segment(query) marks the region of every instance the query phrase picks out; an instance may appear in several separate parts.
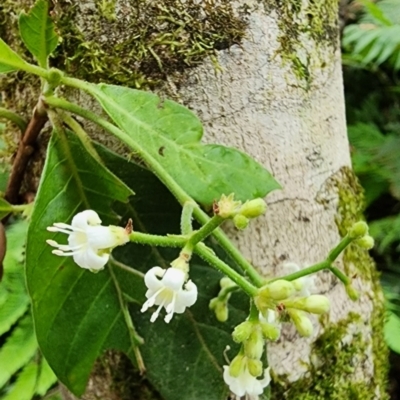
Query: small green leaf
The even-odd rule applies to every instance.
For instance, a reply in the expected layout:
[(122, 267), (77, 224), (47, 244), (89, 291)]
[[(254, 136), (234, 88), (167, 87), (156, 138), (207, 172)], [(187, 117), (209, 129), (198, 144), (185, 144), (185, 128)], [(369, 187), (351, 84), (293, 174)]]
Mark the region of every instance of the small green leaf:
[(235, 193), (235, 198), (242, 201), (259, 197), (263, 197), (271, 191), (281, 187), (266, 169), (249, 156), (235, 149), (218, 145), (204, 145), (200, 143), (203, 132), (201, 123), (195, 115), (186, 108), (170, 100), (162, 100), (157, 96), (151, 93), (118, 86), (101, 84), (93, 88), (92, 94), (96, 97), (104, 109), (119, 127), (133, 140), (137, 143), (137, 147), (147, 153), (163, 167), (186, 192), (203, 205), (210, 205), (223, 194)]
[(48, 56), (54, 51), (57, 46), (59, 38), (55, 31), (54, 25), (49, 15), (49, 6), (47, 0), (37, 0), (35, 4), (27, 14), (21, 12), (19, 19), (19, 26), (21, 37), (23, 41), (28, 49), (36, 59), (42, 68), (47, 68), (48, 65), (47, 60)]
[(0, 388), (10, 379), (12, 375), (26, 364), (32, 357), (38, 349), (34, 331), (32, 318), (30, 314), (21, 319), (8, 338), (5, 343), (0, 349)]
[(0, 198), (0, 220), (13, 211), (13, 209), (12, 205), (2, 198)]
[(38, 395), (43, 396), (45, 395), (48, 390), (52, 385), (56, 383), (57, 379), (56, 375), (54, 373), (47, 362), (44, 358), (42, 358), (40, 366), (39, 378), (36, 385), (35, 391)]
[(0, 74), (19, 70), (24, 68), (26, 62), (16, 53), (0, 38)]
[(400, 318), (395, 314), (391, 312), (388, 312), (387, 319), (384, 326), (384, 333), (386, 342), (391, 349), (395, 352), (400, 354)]

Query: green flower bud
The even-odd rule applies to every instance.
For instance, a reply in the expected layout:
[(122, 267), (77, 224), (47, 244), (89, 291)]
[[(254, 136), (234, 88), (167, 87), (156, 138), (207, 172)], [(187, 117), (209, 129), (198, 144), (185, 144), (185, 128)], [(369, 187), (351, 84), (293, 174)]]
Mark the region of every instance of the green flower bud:
[(280, 330), (278, 326), (274, 324), (272, 324), (265, 322), (260, 322), (261, 328), (264, 338), (272, 341), (276, 341), (279, 338), (280, 334)]
[(303, 311), (294, 309), (287, 309), (288, 313), (290, 316), (296, 328), (301, 336), (308, 337), (313, 333), (313, 327), (311, 321)]
[(211, 299), (211, 300), (209, 304), (209, 308), (214, 311), (216, 317), (218, 321), (223, 322), (227, 321), (229, 315), (228, 306), (226, 301), (221, 301), (218, 297)]
[(229, 371), (231, 376), (236, 377), (238, 377), (241, 373), (245, 365), (246, 360), (245, 360), (243, 355), (242, 354), (238, 354), (232, 361), (229, 367)]
[(248, 358), (255, 359), (260, 359), (262, 355), (264, 349), (265, 343), (260, 327), (257, 325), (255, 325), (253, 330), (247, 340), (243, 342), (244, 349), (244, 353)]
[(363, 221), (358, 221), (352, 226), (348, 233), (349, 238), (354, 239), (360, 238), (368, 234), (368, 225)]
[(345, 286), (345, 287), (347, 294), (351, 300), (355, 301), (359, 299), (359, 292), (350, 284), (346, 285)]
[(226, 277), (221, 278), (220, 282), (220, 286), (221, 288), (225, 288), (237, 286), (237, 284), (235, 283), (229, 278), (225, 276)]
[(367, 235), (363, 237), (357, 240), (356, 239), (356, 244), (362, 248), (368, 250), (372, 249), (374, 246), (374, 238), (369, 235)]
[(241, 343), (249, 338), (254, 328), (254, 323), (249, 321), (245, 321), (234, 328), (234, 330), (232, 334), (233, 340), (238, 343)]
[(259, 296), (278, 301), (286, 299), (292, 295), (295, 292), (295, 288), (291, 282), (284, 280), (278, 280), (259, 288)]
[(238, 214), (233, 217), (233, 221), (236, 228), (241, 230), (246, 229), (249, 223), (249, 219), (246, 217), (240, 214)]
[(330, 303), (329, 299), (325, 296), (321, 295), (309, 295), (311, 296), (292, 299), (289, 299), (283, 302), (286, 308), (292, 308), (301, 310), (316, 314), (322, 314), (328, 312), (330, 307)]
[(240, 209), (239, 213), (243, 216), (252, 219), (250, 218), (255, 218), (264, 214), (266, 210), (267, 206), (264, 200), (260, 198), (258, 198), (253, 200), (247, 201), (245, 202)]
[(234, 201), (234, 194), (232, 193), (228, 196), (222, 195), (220, 200), (219, 200), (214, 208), (215, 215), (216, 214), (225, 219), (232, 218), (237, 214), (239, 210), (241, 205), (241, 201)]
[(247, 366), (249, 371), (252, 376), (257, 377), (263, 374), (263, 366), (262, 361), (254, 359), (248, 359), (247, 362)]

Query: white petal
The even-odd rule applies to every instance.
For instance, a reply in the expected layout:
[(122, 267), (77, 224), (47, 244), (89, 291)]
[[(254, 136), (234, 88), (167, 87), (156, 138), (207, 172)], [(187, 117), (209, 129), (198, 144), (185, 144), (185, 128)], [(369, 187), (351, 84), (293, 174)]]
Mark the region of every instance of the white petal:
[(197, 287), (192, 281), (188, 281), (186, 285), (185, 286), (185, 290), (181, 290), (177, 295), (175, 307), (175, 313), (182, 313), (186, 310), (185, 309), (191, 306), (196, 302), (198, 294)]
[(169, 289), (176, 292), (182, 289), (182, 287), (185, 281), (186, 275), (183, 271), (176, 268), (168, 268), (165, 273), (162, 279), (163, 285)]
[(72, 256), (76, 264), (85, 269), (95, 270), (99, 270), (103, 269), (107, 262), (109, 258), (109, 254), (105, 254), (99, 255), (90, 248), (83, 252), (78, 252)]
[(158, 277), (163, 277), (165, 270), (160, 267), (156, 266), (147, 271), (144, 278), (145, 284), (149, 289), (155, 292), (159, 290), (163, 285)]
[(88, 239), (88, 244), (92, 247), (98, 249), (106, 249), (116, 247), (118, 244), (117, 236), (111, 231), (110, 227), (102, 226), (88, 226), (86, 230), (86, 234)]
[(99, 225), (101, 224), (101, 220), (96, 212), (92, 210), (86, 210), (84, 211), (79, 213), (74, 216), (72, 220), (71, 226), (74, 228), (86, 229), (89, 225), (93, 226), (95, 225)]

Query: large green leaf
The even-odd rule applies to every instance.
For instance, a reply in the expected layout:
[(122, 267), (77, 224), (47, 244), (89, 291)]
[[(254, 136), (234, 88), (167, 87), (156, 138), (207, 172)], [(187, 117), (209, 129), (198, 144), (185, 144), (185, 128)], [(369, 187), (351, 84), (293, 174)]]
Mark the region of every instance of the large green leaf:
[(0, 38), (0, 74), (14, 71), (18, 70), (23, 69), (26, 64), (26, 62), (16, 53)]
[[(61, 381), (79, 396), (83, 392), (94, 360), (108, 347), (125, 351), (132, 358), (131, 345), (126, 324), (122, 316), (116, 289), (108, 268), (97, 274), (79, 269), (71, 259), (54, 256), (44, 242), (51, 235), (44, 230), (55, 221), (69, 222), (73, 214), (81, 208), (79, 196), (75, 194), (71, 180), (85, 179), (85, 184), (80, 184), (90, 206), (100, 213), (105, 204), (98, 204), (99, 191), (105, 194), (114, 193), (113, 199), (119, 199), (115, 209), (126, 219), (132, 218), (136, 230), (161, 234), (178, 233), (180, 208), (171, 195), (149, 171), (112, 154), (103, 148), (98, 150), (106, 165), (136, 193), (127, 205), (122, 203), (123, 197), (116, 196), (118, 180), (106, 179), (99, 166), (94, 170), (84, 166), (79, 155), (83, 150), (75, 138), (71, 136), (67, 139), (71, 148), (68, 153), (55, 137), (51, 141), (44, 171), (28, 236), (27, 261), (28, 286), (32, 297), (38, 341), (45, 356)], [(247, 305), (243, 297), (235, 297), (229, 322), (222, 324), (217, 322), (208, 309), (209, 299), (217, 294), (220, 274), (197, 260), (193, 261), (191, 276), (200, 289), (199, 301), (185, 314), (178, 316), (167, 326), (161, 318), (153, 324), (149, 321), (151, 313), (141, 314), (140, 308), (144, 301), (145, 289), (140, 271), (144, 272), (156, 264), (165, 267), (177, 256), (178, 249), (156, 249), (130, 243), (115, 250), (113, 254), (117, 260), (132, 268), (133, 273), (117, 267), (116, 263), (111, 262), (119, 290), (131, 301), (130, 311), (134, 322), (145, 343), (140, 349), (146, 366), (148, 379), (166, 400), (180, 399), (185, 400), (196, 399), (221, 400), (227, 397), (228, 392), (222, 378), (223, 353), (227, 344), (231, 344), (230, 333), (235, 325), (245, 318)], [(95, 171), (102, 177), (101, 182), (105, 184), (100, 188), (98, 180), (91, 171)], [(78, 174), (71, 178), (71, 169), (74, 164)], [(104, 222), (109, 223), (110, 219), (102, 215)]]
[(112, 119), (137, 144), (136, 148), (151, 155), (174, 179), (186, 192), (203, 205), (209, 205), (223, 194), (235, 193), (235, 198), (242, 201), (258, 197), (263, 197), (271, 191), (280, 187), (268, 171), (249, 156), (235, 149), (218, 145), (204, 145), (200, 143), (203, 132), (202, 126), (198, 118), (186, 108), (170, 100), (162, 100), (154, 94), (118, 86), (101, 84), (93, 88), (92, 93)]
[(28, 308), (29, 304), (29, 298), (26, 291), (25, 284), (24, 268), (23, 267), (26, 238), (26, 234), (28, 227), (28, 222), (25, 220), (20, 220), (15, 222), (6, 228), (7, 245), (7, 249), (4, 261), (4, 276), (0, 286), (0, 334), (9, 331), (12, 326), (25, 312)]
[(49, 6), (47, 0), (37, 0), (35, 4), (29, 12), (28, 14), (22, 13), (19, 18), (19, 26), (21, 37), (27, 48), (37, 60), (42, 69), (47, 67), (47, 57), (56, 49), (58, 42), (58, 37), (55, 31), (53, 22), (49, 16)]
[[(58, 257), (53, 255), (45, 240), (50, 238), (62, 243), (66, 241), (65, 235), (49, 233), (45, 228), (56, 222), (69, 222), (76, 213), (84, 209), (96, 210), (105, 224), (117, 222), (116, 215), (111, 208), (114, 201), (124, 202), (133, 192), (93, 158), (76, 137), (69, 133), (54, 132), (50, 142), (46, 161), (28, 234), (26, 271), (28, 287), (32, 301), (36, 332), (39, 344), (47, 360), (60, 379), (76, 393), (82, 393), (94, 361), (103, 350), (112, 347), (130, 353), (131, 343), (123, 318), (115, 287), (107, 270), (96, 275), (79, 268), (70, 257)], [(134, 287), (135, 281), (128, 276), (127, 280)]]

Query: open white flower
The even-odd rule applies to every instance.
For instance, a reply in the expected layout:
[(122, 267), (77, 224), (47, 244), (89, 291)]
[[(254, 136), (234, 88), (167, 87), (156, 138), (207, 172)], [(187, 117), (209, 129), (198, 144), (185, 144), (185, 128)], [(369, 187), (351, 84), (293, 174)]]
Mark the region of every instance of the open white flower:
[(257, 396), (262, 394), (264, 390), (269, 384), (271, 380), (269, 370), (268, 368), (264, 370), (264, 378), (260, 379), (250, 374), (246, 364), (245, 362), (239, 375), (235, 377), (230, 374), (230, 366), (223, 366), (224, 371), (223, 376), (225, 382), (229, 387), (230, 390), (237, 396), (241, 397), (246, 394), (250, 396)]
[(73, 217), (71, 225), (63, 223), (54, 223), (53, 226), (47, 228), (48, 231), (64, 233), (68, 235), (68, 245), (60, 244), (53, 240), (46, 240), (48, 244), (56, 248), (52, 253), (59, 256), (72, 256), (76, 264), (82, 268), (91, 270), (93, 273), (103, 269), (109, 258), (111, 249), (117, 246), (125, 244), (129, 241), (129, 233), (123, 228), (115, 226), (101, 226), (101, 220), (96, 212), (92, 210), (87, 210), (77, 214)]
[(147, 300), (143, 305), (141, 311), (144, 312), (154, 305), (158, 306), (157, 310), (153, 313), (150, 320), (154, 322), (157, 318), (163, 306), (167, 313), (164, 319), (168, 324), (171, 320), (174, 313), (183, 313), (187, 307), (193, 306), (197, 298), (197, 286), (190, 280), (185, 283), (186, 279), (186, 273), (180, 269), (174, 268), (163, 269), (157, 266), (150, 269), (145, 276), (145, 283), (148, 288), (146, 294)]

